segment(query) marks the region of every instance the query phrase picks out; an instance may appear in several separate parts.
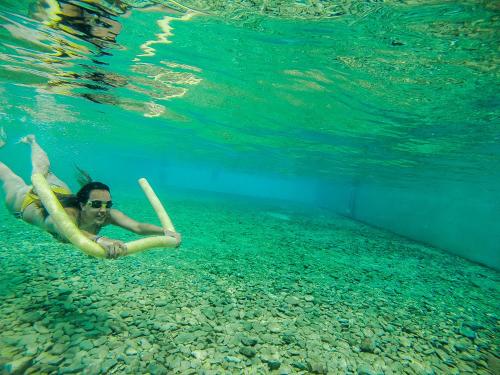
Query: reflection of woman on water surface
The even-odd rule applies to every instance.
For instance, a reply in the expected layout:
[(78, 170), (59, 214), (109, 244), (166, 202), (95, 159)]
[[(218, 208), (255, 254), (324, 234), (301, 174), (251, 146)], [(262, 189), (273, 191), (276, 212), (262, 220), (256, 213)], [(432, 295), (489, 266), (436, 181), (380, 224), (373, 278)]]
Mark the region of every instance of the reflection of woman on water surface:
[[(102, 56), (111, 55), (115, 49), (121, 48), (116, 39), (123, 28), (118, 19), (130, 16), (132, 9), (139, 11), (148, 11), (166, 13), (170, 12), (169, 8), (145, 2), (133, 7), (118, 0), (38, 0), (31, 8), (31, 17), (44, 25), (41, 29), (43, 38), (42, 42), (50, 48), (52, 53), (42, 56), (42, 62), (53, 66), (47, 84), (48, 91), (63, 95), (80, 96), (97, 103), (119, 105), (123, 102), (115, 94), (114, 88), (126, 87), (134, 91), (141, 91), (142, 87), (133, 84), (129, 85), (129, 77), (105, 66), (109, 64), (110, 60), (101, 59)], [(36, 42), (37, 36), (28, 36), (27, 38)], [(165, 85), (154, 81), (155, 87)], [(14, 31), (18, 33), (26, 33), (24, 29)]]
[(109, 2), (107, 1), (83, 0), (78, 2), (70, 0), (41, 0), (32, 9), (32, 17), (55, 29), (59, 29), (70, 34), (87, 41), (99, 47), (105, 47), (110, 43), (114, 44), (121, 29), (120, 23), (111, 18), (125, 13), (127, 5), (118, 0)]
[[(129, 217), (119, 210), (112, 208), (111, 196), (109, 187), (102, 183), (93, 181), (87, 183), (73, 196), (69, 187), (52, 173), (47, 155), (37, 142), (33, 135), (29, 135), (21, 139), (21, 142), (30, 145), (33, 170), (31, 174), (38, 173), (43, 175), (62, 204), (66, 212), (85, 236), (102, 246), (106, 251), (107, 257), (114, 258), (122, 254), (126, 250), (125, 245), (122, 241), (104, 237), (99, 235), (101, 228), (107, 225), (115, 225), (141, 235), (153, 235), (162, 234), (176, 238), (178, 247), (181, 240), (180, 233), (172, 232), (152, 224), (139, 222)], [(49, 232), (62, 241), (67, 241), (59, 231), (52, 218), (46, 211), (32, 186), (26, 184), (23, 179), (12, 172), (4, 163), (0, 162), (0, 179), (3, 183), (3, 188), (6, 195), (6, 205), (9, 211), (17, 217), (31, 224), (39, 227)], [(5, 132), (0, 128), (0, 148), (4, 143)]]

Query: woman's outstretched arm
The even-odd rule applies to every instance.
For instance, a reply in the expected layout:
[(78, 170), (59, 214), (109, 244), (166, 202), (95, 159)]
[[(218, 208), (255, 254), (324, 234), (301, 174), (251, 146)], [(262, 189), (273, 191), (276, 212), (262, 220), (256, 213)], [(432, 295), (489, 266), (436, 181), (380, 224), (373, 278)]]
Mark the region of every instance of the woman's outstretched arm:
[(180, 233), (175, 232), (166, 230), (159, 226), (147, 223), (139, 222), (129, 217), (122, 212), (115, 209), (111, 209), (110, 216), (111, 220), (111, 224), (121, 227), (137, 234), (146, 235), (164, 235), (175, 238), (177, 241), (177, 246), (179, 246), (181, 242), (181, 237)]

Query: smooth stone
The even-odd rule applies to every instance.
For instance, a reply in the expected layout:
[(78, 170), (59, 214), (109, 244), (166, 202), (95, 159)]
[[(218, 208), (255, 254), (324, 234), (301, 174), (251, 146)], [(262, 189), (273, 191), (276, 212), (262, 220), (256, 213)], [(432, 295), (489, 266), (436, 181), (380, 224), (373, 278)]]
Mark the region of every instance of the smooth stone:
[(34, 342), (37, 340), (32, 336), (28, 335), (26, 335), (22, 337), (6, 336), (2, 338), (1, 337), (1, 342), (5, 344), (13, 346), (17, 346), (19, 342), (22, 345), (26, 345), (25, 343), (29, 341), (29, 340), (33, 340), (31, 341)]
[(361, 341), (360, 348), (362, 352), (366, 352), (373, 353), (376, 347), (376, 344), (374, 339), (370, 337), (369, 338), (365, 338), (362, 342)]
[(461, 352), (467, 350), (470, 346), (471, 345), (462, 342), (458, 342), (454, 344), (454, 348), (458, 351)]
[(500, 359), (494, 355), (492, 354), (488, 354), (487, 357), (487, 364), (488, 368), (492, 371), (493, 374), (500, 374)]
[(40, 359), (40, 361), (49, 365), (57, 366), (64, 361), (64, 357), (60, 356), (54, 355), (44, 352), (42, 358), (37, 358), (37, 360)]
[(61, 339), (64, 335), (64, 331), (61, 329), (57, 329), (52, 336), (53, 339), (57, 341), (57, 340)]
[(31, 312), (23, 315), (21, 316), (21, 320), (25, 322), (31, 323), (35, 323), (36, 321), (40, 320), (43, 315), (41, 312), (37, 311), (33, 312)]
[(85, 350), (90, 350), (94, 348), (94, 343), (93, 345), (92, 341), (91, 341), (87, 339), (87, 340), (82, 341), (80, 344), (80, 349)]
[(145, 338), (141, 338), (139, 341), (139, 343), (143, 349), (148, 350), (152, 347), (151, 343)]
[(466, 354), (465, 353), (460, 355), (459, 355), (458, 359), (459, 358), (465, 361), (470, 362), (478, 362), (481, 358), (481, 356), (477, 354), (476, 355)]
[(301, 362), (292, 362), (291, 365), (296, 368), (300, 370), (307, 370), (308, 368), (309, 367), (305, 364)]
[(155, 305), (159, 307), (162, 307), (168, 304), (168, 301), (166, 300), (159, 300), (155, 302)]
[(291, 344), (294, 340), (295, 338), (293, 334), (285, 332), (285, 333), (282, 334), (281, 338), (284, 344)]
[(369, 365), (365, 364), (361, 364), (358, 369), (357, 371), (357, 375), (377, 375), (377, 371), (376, 373)]
[(83, 329), (85, 329), (87, 331), (92, 331), (94, 328), (94, 323), (87, 321), (82, 324)]
[(153, 363), (149, 365), (147, 369), (150, 374), (153, 375), (162, 375), (169, 374), (168, 368), (160, 364)]
[(116, 359), (112, 358), (108, 358), (110, 359), (106, 359), (101, 365), (101, 369), (102, 373), (108, 373), (108, 371), (118, 363)]
[(214, 310), (210, 308), (202, 308), (201, 311), (209, 320), (215, 320), (216, 316)]
[(82, 371), (85, 367), (85, 365), (79, 362), (80, 363), (72, 363), (70, 366), (59, 368), (58, 373), (60, 374), (77, 373)]
[(67, 348), (65, 345), (58, 343), (57, 343), (52, 347), (51, 352), (51, 353), (55, 355), (59, 355), (65, 352)]
[(256, 354), (256, 350), (247, 346), (243, 346), (245, 347), (241, 347), (239, 351), (240, 353), (249, 358), (253, 358)]
[(191, 355), (195, 358), (202, 361), (206, 358), (207, 358), (208, 354), (207, 351), (203, 350), (196, 350), (191, 352)]
[(315, 374), (327, 374), (327, 369), (326, 365), (315, 360), (312, 360), (308, 362), (309, 371)]
[(179, 344), (183, 344), (191, 342), (195, 340), (196, 338), (196, 336), (191, 333), (187, 333), (181, 333), (174, 338), (174, 341)]
[(177, 324), (175, 323), (164, 323), (159, 325), (159, 330), (164, 331), (173, 331), (178, 329), (179, 328)]
[(289, 296), (285, 298), (285, 302), (290, 305), (299, 305), (300, 303), (300, 299), (294, 296)]
[(277, 360), (271, 360), (267, 362), (268, 366), (270, 370), (274, 370), (279, 369), (280, 365), (281, 367), (281, 362)]
[(473, 331), (473, 330), (466, 326), (462, 325), (459, 330), (459, 334), (466, 337), (470, 339), (475, 339), (477, 336), (476, 332)]
[(11, 374), (23, 374), (31, 365), (33, 361), (33, 357), (21, 357), (21, 358), (8, 362), (4, 364), (2, 373)]
[(94, 341), (94, 346), (98, 347), (106, 343), (107, 339), (105, 336), (103, 336), (99, 338)]
[(225, 355), (224, 360), (231, 363), (237, 363), (241, 362), (241, 359), (238, 358), (233, 356), (226, 356)]
[(349, 327), (349, 321), (348, 319), (340, 318), (339, 317), (338, 321), (342, 327)]
[(38, 322), (34, 323), (33, 327), (36, 332), (43, 334), (49, 333), (50, 332), (47, 327), (45, 327), (41, 322)]
[(9, 340), (8, 341), (6, 337), (5, 343), (9, 344), (10, 345), (14, 345), (25, 346), (31, 344), (36, 344), (37, 342), (38, 335), (32, 335), (27, 334), (25, 335), (19, 336), (19, 338), (9, 338)]
[(148, 352), (143, 352), (140, 354), (140, 358), (142, 362), (150, 363), (153, 359), (153, 354)]
[(273, 323), (275, 322), (268, 324), (268, 328), (271, 333), (279, 333), (281, 330), (281, 326), (277, 323)]
[(60, 297), (66, 296), (72, 293), (72, 290), (68, 288), (63, 287), (59, 287), (55, 292), (56, 295)]
[(136, 349), (132, 347), (128, 347), (125, 352), (126, 355), (136, 355), (138, 353)]
[(29, 344), (25, 346), (25, 350), (24, 354), (28, 356), (33, 356), (37, 354), (38, 354), (39, 350), (39, 346), (36, 344)]
[(257, 340), (253, 338), (244, 337), (241, 339), (241, 343), (246, 346), (255, 346), (257, 344)]

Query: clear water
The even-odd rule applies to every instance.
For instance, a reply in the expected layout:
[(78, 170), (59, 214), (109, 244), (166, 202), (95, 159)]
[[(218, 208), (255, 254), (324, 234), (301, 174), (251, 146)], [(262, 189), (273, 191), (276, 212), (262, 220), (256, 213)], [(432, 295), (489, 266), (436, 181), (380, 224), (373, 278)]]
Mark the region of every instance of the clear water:
[[(458, 179), (483, 179), (483, 170), (490, 170), (498, 179), (498, 50), (498, 10), (493, 2), (370, 3), (359, 2), (345, 7), (351, 13), (329, 17), (289, 18), (291, 9), (281, 16), (266, 17), (257, 9), (242, 9), (239, 14), (226, 10), (222, 2), (202, 14), (156, 8), (129, 8), (124, 15), (113, 18), (122, 25), (115, 44), (95, 38), (78, 38), (32, 14), (36, 3), (3, 2), (1, 61), (3, 123), (14, 129), (13, 134), (22, 133), (25, 127), (37, 126), (48, 148), (62, 134), (70, 145), (78, 140), (78, 150), (88, 158), (91, 153), (81, 147), (89, 143), (100, 160), (99, 150), (106, 148), (106, 152), (141, 154), (147, 159), (213, 163), (220, 167), (254, 172), (330, 179), (345, 175), (372, 175), (376, 178), (410, 179), (422, 170), (430, 174), (429, 178)], [(104, 136), (96, 140), (96, 130)], [(57, 106), (57, 117), (51, 110)]]
[[(498, 273), (435, 250), (343, 219), (319, 208), (301, 205), (302, 186), (327, 186), (330, 181), (369, 181), (400, 186), (426, 186), (432, 183), (476, 182), (489, 189), (500, 183), (498, 79), (499, 6), (495, 1), (426, 2), (228, 1), (109, 1), (2, 1), (0, 5), (0, 117), (8, 138), (0, 159), (28, 181), (30, 171), (28, 150), (14, 143), (20, 136), (33, 132), (49, 154), (55, 172), (76, 189), (73, 164), (77, 164), (111, 185), (118, 206), (140, 220), (155, 221), (134, 180), (146, 175), (158, 190), (184, 239), (182, 250), (146, 253), (109, 264), (91, 260), (0, 211), (2, 283), (1, 361), (5, 372), (19, 366), (29, 373), (87, 372), (142, 373), (249, 373), (466, 374), (492, 374), (498, 371), (498, 283)], [(237, 194), (263, 196), (268, 188), (297, 203), (243, 198)], [(108, 235), (129, 239), (128, 234), (109, 229)], [(211, 195), (206, 190), (231, 192), (236, 195)], [(241, 337), (258, 340), (254, 347)]]

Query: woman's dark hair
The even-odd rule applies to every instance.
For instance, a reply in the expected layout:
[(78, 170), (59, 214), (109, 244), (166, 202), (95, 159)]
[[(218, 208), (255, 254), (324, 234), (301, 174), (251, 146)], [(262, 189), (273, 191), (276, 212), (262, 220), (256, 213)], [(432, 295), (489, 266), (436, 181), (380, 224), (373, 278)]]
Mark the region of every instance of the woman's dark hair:
[(88, 201), (90, 193), (93, 190), (105, 190), (109, 192), (110, 192), (110, 188), (106, 185), (100, 182), (93, 181), (83, 185), (76, 195), (77, 202), (80, 203), (84, 204)]
[(74, 165), (77, 171), (76, 177), (79, 184), (82, 187), (87, 184), (93, 181), (92, 178), (89, 173), (81, 168), (77, 165), (76, 164)]
[[(81, 188), (76, 195), (71, 195), (56, 193), (55, 194), (62, 206), (66, 208), (69, 207), (80, 209), (80, 203), (84, 204), (88, 201), (91, 190), (105, 190), (109, 192), (110, 188), (106, 185), (102, 183), (93, 181), (95, 182), (90, 182), (81, 187)], [(45, 210), (45, 215), (49, 215), (48, 214)]]

